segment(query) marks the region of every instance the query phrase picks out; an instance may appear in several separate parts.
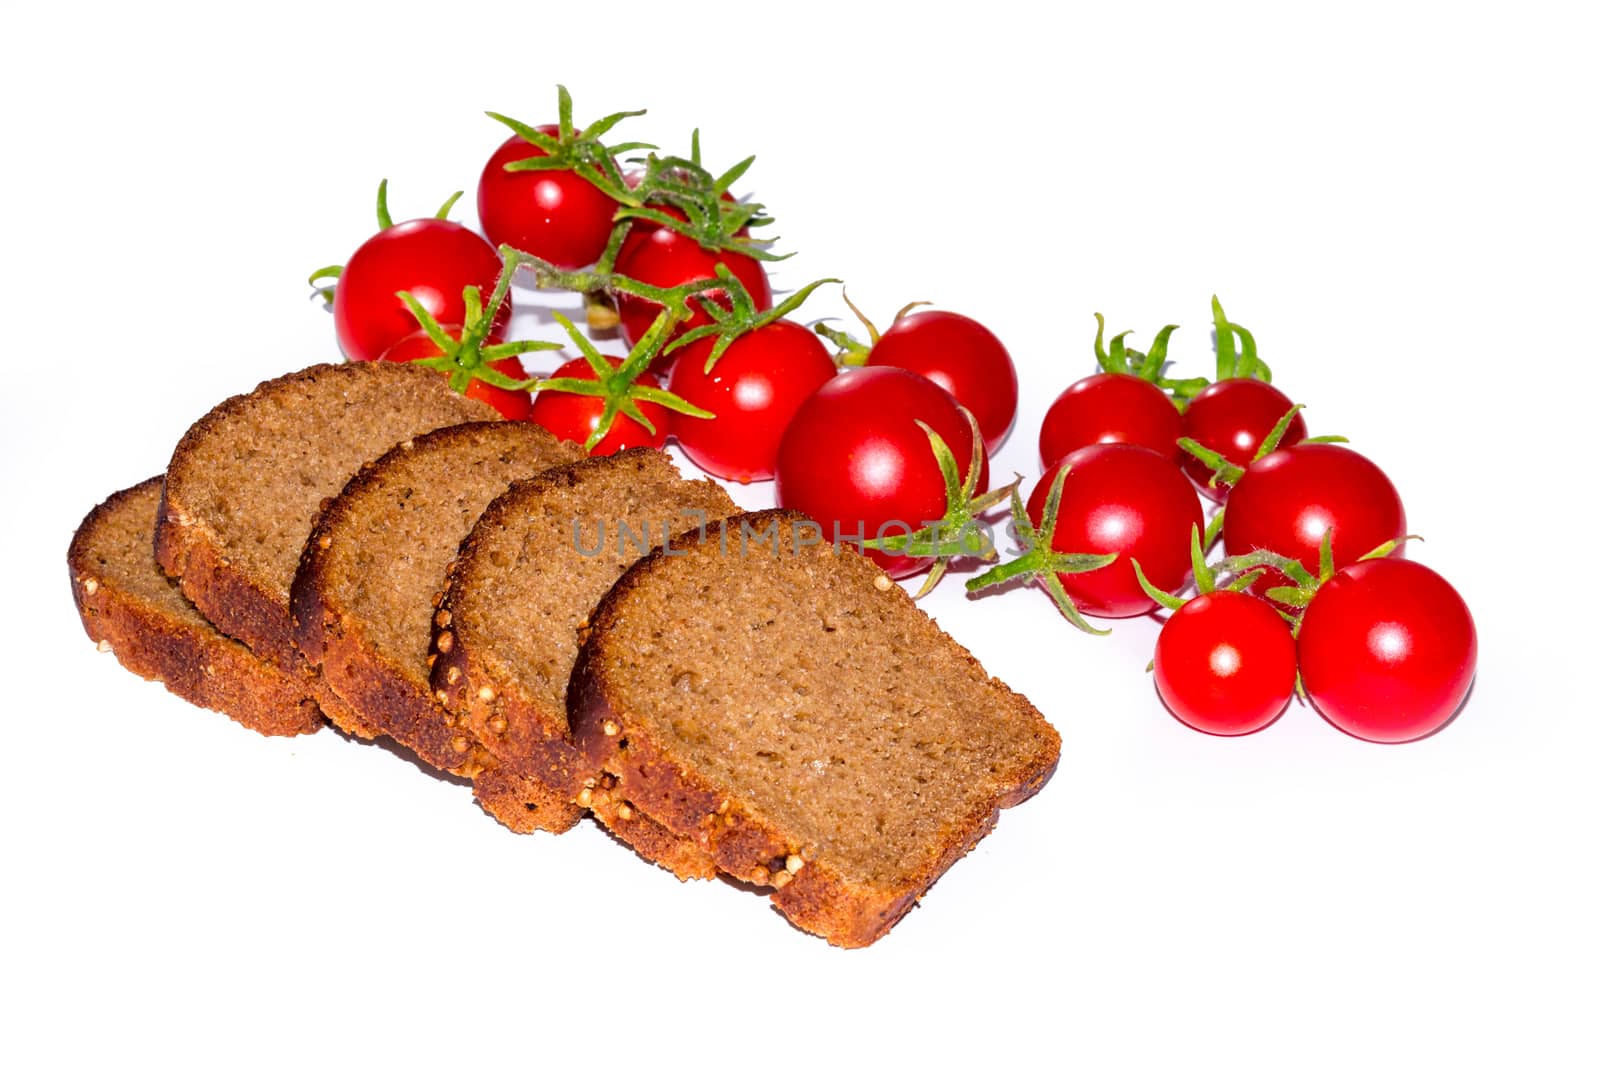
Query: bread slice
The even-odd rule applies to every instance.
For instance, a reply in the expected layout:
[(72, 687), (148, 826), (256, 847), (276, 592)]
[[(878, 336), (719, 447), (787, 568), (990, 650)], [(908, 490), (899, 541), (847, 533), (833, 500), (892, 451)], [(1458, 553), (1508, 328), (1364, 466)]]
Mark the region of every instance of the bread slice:
[(1021, 802), (1040, 789), (1057, 764), (1060, 737), (1029, 702), (992, 677), (872, 562), (823, 543), (816, 525), (793, 511), (766, 511), (714, 522), (704, 538), (684, 537), (635, 564), (599, 605), (572, 678), (569, 703), (574, 740), (589, 760), (617, 778), (619, 796), (675, 833), (695, 838), (731, 876), (776, 888), (771, 901), (796, 925), (846, 947), (865, 946), (884, 934), (947, 869), (994, 826), (1000, 809)]
[[(453, 392), (439, 372), (409, 364), (371, 362), (315, 366), (262, 384), (253, 391), (224, 401), (192, 426), (177, 445), (167, 472), (155, 536), (155, 557), (167, 573), (178, 578), (183, 592), (219, 630), (247, 644), (256, 654), (284, 670), (310, 672), (293, 646), (288, 594), (302, 549), (323, 500), (336, 495), (362, 464), (378, 457), (396, 443), (444, 425), (500, 417), (490, 406)], [(319, 704), (338, 726), (363, 737), (376, 732), (324, 687), (318, 687)]]
[[(471, 778), (493, 761), (438, 703), (430, 683), (432, 620), (441, 598), (449, 565), (482, 510), (515, 481), (582, 458), (582, 450), (527, 422), (474, 422), (448, 426), (401, 443), (361, 470), (322, 512), (308, 539), (290, 592), (296, 643), (310, 664), (320, 666), (327, 685), (370, 726), (398, 740), (432, 766)], [(573, 824), (565, 797), (551, 797), (549, 804), (508, 796), (495, 813), (514, 828), (564, 830)]]
[(263, 661), (242, 644), (221, 634), (185, 599), (154, 561), (152, 541), (163, 480), (158, 476), (114, 494), (90, 512), (75, 533), (67, 553), (75, 603), (88, 636), (134, 674), (163, 683), (171, 692), (194, 704), (218, 711), (247, 727), (267, 735), (290, 736), (316, 731), (325, 721), (305, 681)]
[(737, 510), (725, 491), (709, 481), (684, 481), (664, 453), (634, 448), (610, 457), (589, 459), (519, 483), (489, 505), (464, 542), (452, 567), (436, 628), (433, 681), (460, 729), (469, 730), (499, 766), (474, 782), (482, 797), (491, 790), (513, 788), (505, 778), (536, 784), (594, 811), (596, 818), (643, 855), (684, 877), (710, 877), (715, 870), (703, 850), (613, 802), (609, 788), (571, 745), (566, 712), (567, 683), (589, 615), (613, 582), (653, 543)]

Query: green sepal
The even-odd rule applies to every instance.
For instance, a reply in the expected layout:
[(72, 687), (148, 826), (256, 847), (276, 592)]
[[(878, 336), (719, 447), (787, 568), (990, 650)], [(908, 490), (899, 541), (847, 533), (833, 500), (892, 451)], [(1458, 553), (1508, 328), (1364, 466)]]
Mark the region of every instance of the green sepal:
[(1095, 316), (1097, 327), (1094, 345), (1096, 360), (1103, 373), (1124, 374), (1138, 377), (1167, 392), (1180, 411), (1185, 408), (1187, 401), (1208, 385), (1209, 381), (1203, 378), (1175, 379), (1164, 376), (1170, 339), (1178, 326), (1171, 323), (1162, 327), (1155, 336), (1147, 353), (1128, 346), (1125, 340), (1133, 331), (1124, 331), (1112, 337), (1108, 346), (1104, 339), (1105, 318), (1097, 312)]
[(813, 324), (812, 329), (821, 336), (836, 345), (838, 349), (834, 357), (835, 364), (840, 367), (864, 366), (871, 353), (871, 346), (861, 343), (847, 332), (828, 326), (823, 320)]
[(434, 218), (437, 220), (447, 220), (450, 211), (463, 195), (463, 191), (459, 190), (449, 196), (435, 213)]
[(976, 491), (985, 456), (981, 430), (972, 414), (962, 407), (961, 412), (968, 422), (973, 442), (967, 475), (963, 478), (952, 450), (933, 428), (920, 419), (915, 422), (925, 434), (940, 471), (945, 491), (945, 511), (943, 516), (906, 535), (895, 535), (862, 541), (862, 547), (917, 558), (933, 558), (935, 563), (914, 598), (920, 598), (932, 590), (942, 578), (952, 557), (973, 557), (987, 561), (996, 560), (997, 553), (991, 537), (977, 518), (1006, 498), (1022, 480), (979, 495)]
[(1244, 592), (1257, 581), (1264, 576), (1265, 570), (1256, 569), (1235, 576), (1228, 582), (1224, 584), (1223, 589), (1230, 592)]
[(329, 307), (333, 303), (336, 286), (319, 286), (317, 282), (331, 278), (337, 280), (342, 274), (344, 265), (330, 265), (312, 272), (307, 281), (313, 291), (311, 295), (314, 299), (320, 296)]
[(1332, 540), (1333, 530), (1329, 528), (1324, 531), (1319, 546), (1319, 566), (1318, 581), (1319, 585), (1331, 579), (1334, 574), (1334, 563), (1332, 551)]
[(622, 152), (655, 147), (635, 142), (607, 147), (600, 139), (625, 119), (645, 114), (643, 110), (616, 112), (590, 123), (579, 136), (573, 121), (571, 95), (564, 86), (558, 85), (558, 134), (554, 137), (528, 124), (496, 112), (485, 112), (488, 116), (506, 126), (518, 137), (543, 151), (546, 155), (508, 162), (503, 168), (509, 172), (564, 170), (572, 172), (587, 181), (613, 200), (625, 206), (636, 206), (643, 201), (628, 187), (616, 158)]
[[(1305, 405), (1296, 403), (1275, 423), (1272, 429), (1263, 440), (1252, 461), (1260, 460), (1278, 449), (1286, 432), (1296, 416), (1304, 409)], [(1318, 443), (1348, 443), (1348, 438), (1340, 435), (1323, 435), (1304, 439), (1301, 443), (1309, 444)]]
[(637, 404), (642, 400), (694, 418), (713, 418), (713, 413), (698, 407), (667, 391), (638, 384), (637, 379), (659, 354), (663, 343), (679, 320), (679, 314), (674, 308), (664, 307), (645, 334), (618, 366), (613, 367), (568, 317), (558, 311), (552, 313), (596, 375), (596, 379), (550, 378), (539, 380), (532, 389), (536, 392), (553, 391), (602, 398), (602, 415), (584, 444), (585, 452), (591, 452), (610, 431), (619, 415), (626, 416), (654, 435), (657, 428)]
[(681, 333), (664, 348), (663, 355), (667, 355), (707, 337), (717, 337), (704, 363), (704, 371), (708, 374), (725, 353), (730, 345), (740, 338), (784, 318), (799, 308), (810, 295), (823, 285), (840, 283), (839, 278), (820, 279), (809, 283), (766, 312), (759, 312), (745, 288), (725, 264), (718, 263), (715, 268), (715, 275), (725, 283), (724, 290), (730, 301), (731, 309), (721, 307), (716, 301), (703, 297), (699, 301), (714, 322)]
[(1176, 611), (1182, 608), (1188, 601), (1165, 591), (1155, 586), (1149, 581), (1137, 559), (1132, 559), (1132, 563), (1136, 577), (1145, 594), (1160, 606), (1172, 611)]
[[(752, 238), (747, 232), (773, 223), (761, 203), (722, 198), (736, 180), (743, 176), (754, 162), (753, 156), (740, 161), (720, 176), (713, 176), (701, 163), (698, 129), (691, 136), (690, 157), (650, 154), (642, 160), (645, 168), (623, 209), (617, 211), (612, 236), (598, 265), (603, 270), (612, 270), (622, 242), (635, 219), (645, 219), (690, 238), (709, 251), (730, 250), (767, 262), (788, 258), (770, 251), (770, 240)], [(661, 208), (673, 207), (683, 214), (682, 219)]]
[(1274, 601), (1298, 609), (1303, 609), (1315, 597), (1315, 591), (1293, 586), (1280, 586), (1266, 591), (1265, 595)]
[(486, 307), (476, 286), (468, 286), (463, 289), (464, 317), (460, 338), (452, 338), (432, 314), (407, 290), (396, 294), (440, 352), (439, 356), (413, 361), (418, 365), (438, 370), (445, 374), (452, 389), (464, 393), (474, 379), (507, 391), (531, 391), (535, 386), (535, 379), (515, 379), (489, 365), (493, 361), (536, 351), (558, 350), (564, 346), (557, 342), (529, 340), (491, 344), (486, 342), (495, 320), (509, 293), (510, 282), (519, 264), (514, 254), (505, 258), (490, 299)]
[[(835, 364), (840, 367), (864, 366), (868, 361), (872, 350), (881, 339), (882, 333), (876, 326), (849, 297), (847, 292), (841, 292), (842, 299), (868, 334), (868, 342), (864, 343), (854, 338), (849, 332), (826, 326), (823, 322), (813, 324), (814, 331), (836, 345), (838, 349), (834, 356)], [(932, 302), (918, 299), (908, 302), (895, 312), (890, 326), (897, 324), (918, 307), (931, 306)]]
[(1112, 631), (1092, 626), (1066, 593), (1057, 575), (1061, 573), (1081, 573), (1106, 567), (1118, 558), (1116, 552), (1098, 555), (1059, 553), (1050, 548), (1056, 521), (1059, 515), (1062, 486), (1071, 467), (1063, 464), (1053, 478), (1046, 498), (1039, 528), (1035, 530), (1019, 492), (1020, 478), (1010, 488), (1012, 522), (1018, 539), (1024, 547), (1024, 552), (1014, 559), (997, 565), (967, 581), (965, 587), (969, 593), (1022, 578), (1038, 579), (1066, 619), (1082, 631), (1099, 636), (1107, 635)]
[(1237, 556), (1226, 557), (1218, 562), (1218, 569), (1233, 574), (1238, 574), (1247, 570), (1265, 567), (1277, 570), (1301, 588), (1315, 587), (1317, 578), (1297, 559), (1263, 549), (1259, 549), (1252, 552)]
[(1234, 464), (1220, 453), (1208, 448), (1192, 438), (1186, 436), (1178, 438), (1178, 443), (1181, 449), (1200, 460), (1213, 473), (1207, 484), (1214, 487), (1221, 483), (1231, 486), (1236, 484), (1246, 470)]
[(1198, 594), (1207, 594), (1215, 591), (1215, 577), (1205, 560), (1205, 546), (1202, 541), (1202, 534), (1198, 525), (1192, 525), (1190, 548), (1192, 574)]
[(1216, 339), (1216, 381), (1233, 378), (1255, 378), (1270, 383), (1272, 379), (1270, 367), (1259, 358), (1253, 333), (1228, 319), (1217, 297), (1213, 295), (1211, 302)]
[(1410, 540), (1424, 541), (1420, 535), (1408, 534), (1397, 539), (1393, 539), (1385, 542), (1358, 558), (1358, 562), (1388, 557), (1402, 544)]

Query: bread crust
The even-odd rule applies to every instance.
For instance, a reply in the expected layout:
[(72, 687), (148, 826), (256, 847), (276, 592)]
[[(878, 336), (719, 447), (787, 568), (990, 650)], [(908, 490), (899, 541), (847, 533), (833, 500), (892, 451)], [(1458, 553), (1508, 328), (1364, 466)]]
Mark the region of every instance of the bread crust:
[(561, 723), (548, 722), (548, 711), (530, 699), (514, 677), (503, 677), (472, 642), (455, 640), (451, 627), (457, 581), (481, 547), (481, 530), (498, 523), (548, 487), (571, 487), (580, 483), (585, 470), (618, 462), (615, 457), (594, 457), (517, 482), (484, 510), (451, 566), (434, 629), (433, 689), (461, 729), (469, 730), (497, 766), (495, 777), (479, 776), (474, 787), (486, 809), (501, 786), (498, 779), (510, 774), (566, 799), (576, 813), (586, 809), (610, 833), (644, 857), (684, 880), (713, 878), (718, 873), (713, 861), (695, 842), (670, 831), (617, 796), (592, 765), (584, 760)]
[(219, 712), (253, 730), (269, 736), (293, 736), (317, 731), (326, 721), (313, 694), (302, 679), (267, 662), (201, 620), (180, 617), (123, 585), (94, 559), (89, 543), (97, 527), (138, 494), (151, 491), (162, 479), (158, 476), (111, 495), (87, 515), (75, 533), (67, 553), (74, 601), (85, 630), (92, 641), (112, 652), (124, 667), (143, 678), (160, 682), (171, 692), (189, 702)]
[[(331, 555), (335, 540), (348, 536), (364, 493), (381, 489), (390, 471), (424, 449), (448, 449), (482, 434), (486, 425), (503, 428), (506, 433), (543, 435), (553, 454), (569, 460), (581, 455), (575, 447), (569, 451), (541, 428), (519, 423), (465, 423), (444, 427), (403, 443), (361, 467), (342, 492), (323, 507), (304, 548), (289, 597), (296, 645), (307, 661), (318, 668), (330, 687), (372, 727), (393, 737), (432, 766), (471, 780), (489, 776), (475, 793), (483, 808), (517, 833), (541, 830), (559, 833), (571, 828), (582, 814), (569, 799), (535, 781), (519, 782), (503, 771), (464, 723), (448, 710), (430, 684), (417, 685), (403, 665), (393, 661), (366, 636), (363, 620), (337, 601), (332, 592)], [(443, 590), (439, 588), (432, 603), (418, 605), (419, 617), (436, 609)]]
[[(261, 383), (253, 390), (225, 399), (191, 426), (175, 448), (164, 485), (155, 529), (155, 559), (168, 574), (177, 579), (184, 594), (220, 631), (245, 643), (254, 652), (286, 672), (304, 677), (328, 718), (344, 731), (363, 738), (377, 737), (379, 730), (324, 683), (295, 646), (293, 621), (286, 599), (227, 558), (215, 531), (185, 508), (185, 491), (188, 479), (209, 476), (199, 456), (201, 443), (251, 406), (327, 374), (363, 373), (393, 375), (398, 381), (407, 375), (431, 375), (437, 372), (404, 364), (319, 364)], [(462, 398), (463, 421), (472, 418), (491, 420), (500, 418), (489, 406)], [(355, 367), (379, 369), (350, 370)]]
[[(638, 585), (670, 559), (659, 548), (636, 562), (618, 581), (593, 613), (589, 637), (580, 651), (569, 689), (569, 719), (574, 741), (589, 763), (617, 777), (617, 793), (675, 833), (693, 841), (728, 875), (759, 886), (776, 885), (770, 901), (795, 925), (842, 947), (863, 947), (883, 936), (955, 861), (975, 846), (997, 823), (999, 809), (1016, 805), (1036, 794), (1054, 772), (1059, 756), (1059, 739), (1040, 715), (1037, 722), (1056, 740), (987, 811), (944, 828), (944, 846), (900, 886), (878, 887), (854, 884), (823, 856), (809, 855), (807, 843), (790, 839), (782, 829), (706, 779), (694, 767), (678, 759), (628, 708), (625, 692), (609, 678), (606, 641)], [(809, 521), (798, 512), (774, 509), (729, 518), (758, 526), (767, 522), (791, 523)], [(693, 535), (673, 540), (670, 550), (688, 552), (701, 541)], [(704, 541), (720, 538), (722, 521), (710, 523)], [(991, 681), (1001, 694), (1017, 699), (1002, 683)], [(896, 586), (885, 595), (907, 596)], [(982, 668), (961, 648), (973, 667)]]

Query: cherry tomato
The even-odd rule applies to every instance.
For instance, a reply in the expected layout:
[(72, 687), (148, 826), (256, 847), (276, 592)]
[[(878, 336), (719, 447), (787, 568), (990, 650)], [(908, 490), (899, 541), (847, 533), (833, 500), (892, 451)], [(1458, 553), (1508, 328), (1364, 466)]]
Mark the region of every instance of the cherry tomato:
[(788, 320), (778, 320), (738, 338), (727, 348), (708, 374), (703, 367), (715, 341), (708, 337), (685, 347), (677, 356), (671, 371), (671, 390), (690, 403), (714, 413), (714, 419), (683, 418), (675, 421), (677, 440), (693, 462), (715, 476), (747, 482), (774, 478), (779, 444), (785, 430), (802, 403), (836, 375), (835, 365), (820, 339), (810, 329)]
[(1229, 737), (1250, 733), (1271, 724), (1282, 714), (1293, 694), (1296, 675), (1296, 645), (1289, 627), (1270, 605), (1244, 593), (1220, 590), (1191, 599), (1168, 619), (1158, 638), (1154, 655), (1154, 680), (1160, 696), (1174, 716), (1195, 730)]
[[(617, 273), (662, 288), (669, 288), (702, 279), (714, 278), (716, 265), (723, 262), (746, 288), (759, 311), (772, 308), (772, 294), (765, 270), (759, 261), (742, 253), (730, 250), (708, 251), (694, 240), (666, 227), (656, 227), (618, 256)], [(650, 301), (627, 294), (618, 294), (618, 308), (623, 336), (630, 346), (636, 345), (662, 310)], [(679, 325), (677, 333), (711, 323), (711, 319), (698, 305), (699, 295), (690, 302), (695, 309), (690, 317)], [(707, 295), (727, 305), (727, 297), (719, 290), (710, 290)]]
[(1068, 453), (1092, 444), (1124, 443), (1145, 447), (1175, 462), (1181, 454), (1177, 441), (1182, 434), (1182, 418), (1173, 402), (1158, 386), (1132, 375), (1107, 373), (1089, 376), (1068, 387), (1052, 404), (1046, 413), (1040, 432), (1041, 465), (1048, 468)]
[[(1321, 542), (1325, 532), (1332, 530), (1332, 552), (1335, 569), (1345, 567), (1385, 542), (1406, 536), (1404, 507), (1392, 483), (1374, 463), (1354, 451), (1331, 444), (1301, 444), (1274, 452), (1251, 465), (1231, 492), (1223, 522), (1223, 541), (1227, 555), (1241, 555), (1261, 548), (1297, 559), (1314, 574), (1318, 571)], [(1250, 589), (1259, 595), (1288, 582), (1277, 572), (1269, 569)]]
[[(818, 522), (829, 541), (873, 539), (904, 534), (942, 518), (947, 510), (944, 483), (927, 434), (916, 424), (919, 419), (936, 431), (952, 451), (963, 479), (970, 470), (973, 445), (972, 428), (951, 395), (926, 379), (895, 367), (865, 367), (839, 375), (820, 387), (797, 411), (780, 441), (776, 470), (776, 494), (781, 506), (802, 511)], [(916, 573), (932, 565), (929, 559), (869, 550), (865, 553), (896, 578)], [(982, 465), (976, 493), (987, 488), (987, 456), (980, 453)]]
[(1047, 470), (1031, 494), (1026, 508), (1036, 530), (1043, 521), (1043, 507), (1057, 470), (1063, 462), (1071, 466), (1063, 484), (1060, 506), (1051, 543), (1055, 551), (1088, 554), (1118, 553), (1117, 560), (1097, 570), (1058, 575), (1066, 592), (1084, 614), (1114, 618), (1144, 614), (1156, 606), (1139, 584), (1131, 563), (1136, 558), (1152, 584), (1164, 590), (1178, 590), (1189, 579), (1191, 527), (1203, 524), (1202, 509), (1193, 488), (1176, 464), (1147, 449), (1129, 444), (1089, 445), (1070, 454)]
[(900, 367), (936, 382), (977, 418), (988, 448), (991, 452), (1001, 443), (1015, 418), (1018, 395), (1016, 368), (1006, 348), (990, 330), (974, 319), (952, 312), (935, 310), (908, 314), (893, 323), (873, 346), (866, 365)]
[[(1183, 416), (1182, 434), (1219, 453), (1238, 467), (1248, 468), (1267, 435), (1294, 404), (1287, 396), (1268, 383), (1252, 378), (1223, 379), (1208, 386), (1193, 398)], [(1220, 502), (1230, 494), (1227, 484), (1209, 485), (1212, 473), (1199, 459), (1185, 452), (1179, 462), (1206, 496)], [(1279, 443), (1280, 448), (1296, 444), (1308, 435), (1304, 418), (1296, 414)]]
[[(530, 419), (562, 439), (584, 443), (600, 423), (605, 402), (600, 398), (547, 390), (534, 395)], [(610, 429), (591, 451), (592, 456), (608, 455), (629, 447), (662, 448), (670, 430), (670, 410), (649, 401), (638, 401), (638, 408), (654, 426), (654, 434), (625, 414), (617, 415)], [(585, 359), (578, 357), (560, 366), (551, 377), (595, 380), (596, 375)], [(659, 388), (659, 380), (646, 370), (637, 378), (636, 384)], [(618, 357), (606, 356), (607, 361), (614, 369), (624, 361)]]
[[(483, 169), (478, 190), (478, 213), (485, 233), (494, 245), (506, 244), (547, 260), (564, 269), (574, 270), (593, 264), (605, 250), (618, 204), (574, 170), (506, 171), (506, 163), (549, 155), (545, 150), (513, 135), (494, 152)], [(558, 137), (559, 127), (548, 125), (537, 128), (543, 133)]]
[(1475, 672), (1478, 642), (1472, 616), (1460, 594), (1436, 572), (1413, 561), (1389, 557), (1352, 564), (1322, 586), (1305, 610), (1299, 634), (1299, 664), (1306, 692), (1315, 708), (1335, 726), (1356, 737), (1375, 742), (1404, 742), (1427, 736), (1447, 723), (1465, 700)]
[[(530, 417), (532, 400), (528, 392), (502, 389), (476, 379), (468, 384), (465, 395), (492, 405), (506, 419), (525, 420)], [(437, 357), (441, 354), (439, 348), (425, 332), (419, 331), (401, 340), (384, 353), (381, 360), (391, 362), (406, 362)], [(512, 357), (488, 363), (490, 367), (510, 377), (523, 380), (529, 377), (518, 358)], [(460, 339), (460, 327), (444, 327), (450, 336)]]
[[(492, 292), (502, 265), (496, 250), (477, 234), (452, 221), (428, 218), (404, 222), (382, 229), (358, 248), (344, 267), (334, 291), (333, 311), (338, 341), (347, 358), (354, 361), (376, 360), (397, 343), (417, 331), (419, 323), (396, 294), (406, 290), (440, 323), (461, 323), (467, 317), (462, 292), (468, 286), (477, 286), (483, 295)], [(508, 296), (496, 321), (500, 326), (510, 318), (511, 302)]]

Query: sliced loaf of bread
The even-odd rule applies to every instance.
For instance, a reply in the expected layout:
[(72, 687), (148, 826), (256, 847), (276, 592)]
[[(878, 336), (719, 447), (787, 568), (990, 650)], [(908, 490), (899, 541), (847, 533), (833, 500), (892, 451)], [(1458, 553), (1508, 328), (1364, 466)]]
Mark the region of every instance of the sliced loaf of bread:
[(1060, 737), (1029, 702), (992, 677), (872, 562), (824, 543), (816, 526), (795, 512), (771, 511), (733, 517), (638, 561), (597, 608), (570, 683), (571, 729), (588, 762), (617, 778), (616, 794), (675, 833), (695, 839), (726, 873), (775, 890), (771, 902), (796, 925), (842, 946), (865, 946), (884, 934), (947, 869), (994, 826), (1000, 809), (1019, 803), (1040, 789), (1057, 764)]
[[(401, 441), (448, 424), (499, 419), (492, 407), (453, 392), (438, 372), (411, 364), (371, 362), (315, 366), (262, 384), (253, 391), (222, 402), (189, 429), (176, 447), (167, 472), (155, 535), (155, 558), (208, 620), (281, 669), (315, 675), (295, 649), (288, 596), (302, 550), (323, 501), (336, 495), (361, 466)], [(377, 731), (318, 682), (318, 699), (325, 714), (343, 729), (368, 738)]]
[(616, 579), (654, 544), (737, 510), (726, 493), (712, 482), (683, 480), (664, 453), (632, 448), (613, 456), (589, 459), (518, 483), (488, 506), (464, 542), (452, 567), (436, 625), (433, 683), (461, 730), (471, 731), (498, 767), (474, 781), (480, 794), (516, 787), (506, 780), (539, 785), (593, 811), (600, 822), (646, 857), (684, 877), (708, 877), (715, 871), (704, 851), (613, 800), (609, 779), (580, 759), (571, 744), (566, 711), (567, 682), (592, 610)]
[(112, 652), (124, 667), (143, 678), (159, 681), (175, 694), (192, 703), (221, 712), (245, 726), (267, 735), (289, 736), (316, 731), (325, 721), (305, 679), (265, 662), (240, 643), (219, 633), (182, 595), (155, 562), (152, 543), (162, 479), (158, 476), (114, 494), (90, 512), (74, 535), (67, 554), (74, 599), (87, 634), (102, 650)]
[[(514, 482), (583, 458), (580, 449), (527, 422), (473, 422), (444, 427), (400, 444), (364, 467), (321, 513), (307, 542), (290, 592), (296, 643), (309, 662), (321, 667), (325, 683), (369, 725), (401, 742), (432, 766), (473, 778), (495, 762), (439, 703), (430, 684), (432, 621), (440, 604), (449, 564), (484, 508)], [(567, 830), (576, 815), (566, 797), (534, 799), (498, 793), (481, 799), (487, 809), (516, 830)]]

